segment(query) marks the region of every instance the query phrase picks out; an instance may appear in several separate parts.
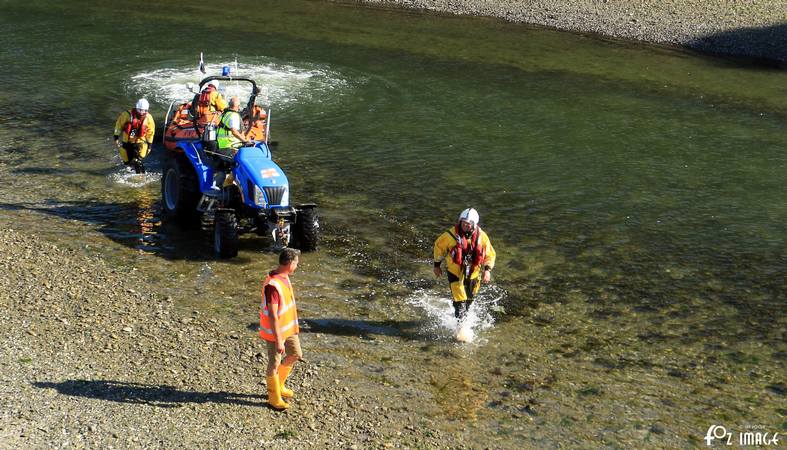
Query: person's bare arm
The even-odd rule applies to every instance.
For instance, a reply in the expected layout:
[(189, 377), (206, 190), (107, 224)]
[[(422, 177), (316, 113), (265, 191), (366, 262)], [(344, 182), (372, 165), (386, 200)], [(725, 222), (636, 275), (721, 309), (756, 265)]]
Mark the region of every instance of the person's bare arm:
[(235, 129), (232, 129), (231, 132), (234, 136), (240, 140), (245, 144), (249, 143), (248, 142), (248, 139), (239, 131)]

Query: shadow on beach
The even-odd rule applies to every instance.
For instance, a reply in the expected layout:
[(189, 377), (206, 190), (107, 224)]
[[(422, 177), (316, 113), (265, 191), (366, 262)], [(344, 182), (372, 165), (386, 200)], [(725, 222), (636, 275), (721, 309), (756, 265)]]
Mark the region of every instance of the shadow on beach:
[(779, 69), (787, 69), (787, 22), (781, 24), (763, 27), (741, 28), (702, 36), (689, 42), (685, 46), (693, 50), (721, 56), (733, 56), (743, 58), (756, 64)]
[(170, 408), (182, 406), (187, 403), (215, 403), (234, 404), (246, 406), (267, 406), (266, 401), (253, 401), (266, 398), (256, 394), (244, 394), (225, 392), (203, 392), (179, 390), (173, 387), (165, 385), (155, 385), (104, 380), (69, 380), (58, 383), (52, 382), (38, 382), (32, 383), (35, 387), (45, 389), (55, 389), (59, 394), (126, 403), (144, 404), (159, 407)]

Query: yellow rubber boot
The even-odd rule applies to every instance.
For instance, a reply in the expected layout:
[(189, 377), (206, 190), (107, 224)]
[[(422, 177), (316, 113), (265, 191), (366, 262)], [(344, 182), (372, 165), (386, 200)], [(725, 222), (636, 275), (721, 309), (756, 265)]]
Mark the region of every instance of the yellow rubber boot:
[(266, 377), (268, 394), (268, 402), (270, 405), (272, 407), (279, 410), (283, 410), (289, 408), (289, 404), (288, 404), (282, 400), (279, 379), (279, 375), (274, 375)]
[(281, 396), (285, 398), (290, 398), (294, 397), (294, 391), (285, 387), (284, 385), (286, 380), (290, 374), (292, 370), (292, 366), (280, 365), (278, 369), (278, 374)]

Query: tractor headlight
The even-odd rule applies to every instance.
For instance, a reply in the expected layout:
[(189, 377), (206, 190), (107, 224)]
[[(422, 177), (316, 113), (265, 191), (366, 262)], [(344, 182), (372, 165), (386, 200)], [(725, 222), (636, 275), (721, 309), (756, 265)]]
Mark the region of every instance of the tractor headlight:
[(254, 186), (254, 201), (255, 205), (260, 206), (258, 207), (265, 208), (267, 205), (265, 199), (265, 197), (262, 191), (258, 186)]

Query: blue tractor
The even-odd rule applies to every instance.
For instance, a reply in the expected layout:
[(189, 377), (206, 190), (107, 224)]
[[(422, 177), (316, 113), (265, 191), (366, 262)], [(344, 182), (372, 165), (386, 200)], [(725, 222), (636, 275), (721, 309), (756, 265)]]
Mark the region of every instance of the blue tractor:
[[(231, 258), (238, 254), (239, 236), (244, 233), (254, 233), (272, 238), (276, 248), (291, 246), (304, 251), (316, 250), (319, 237), (319, 225), (315, 204), (291, 205), (289, 183), (284, 171), (272, 160), (271, 143), (269, 142), (270, 112), (256, 105), (256, 98), (260, 92), (254, 80), (227, 76), (211, 76), (202, 80), (197, 88), (190, 86), (195, 95), (192, 101), (171, 105), (165, 119), (164, 143), (166, 154), (162, 177), (162, 207), (164, 218), (173, 221), (186, 228), (201, 228), (211, 233), (215, 251), (221, 258)], [(221, 112), (201, 111), (201, 99), (209, 84), (218, 85), (218, 81), (250, 86), (250, 94), (245, 107), (241, 111), (243, 133), (252, 144), (239, 148), (233, 156), (218, 150), (216, 143), (216, 130)]]

